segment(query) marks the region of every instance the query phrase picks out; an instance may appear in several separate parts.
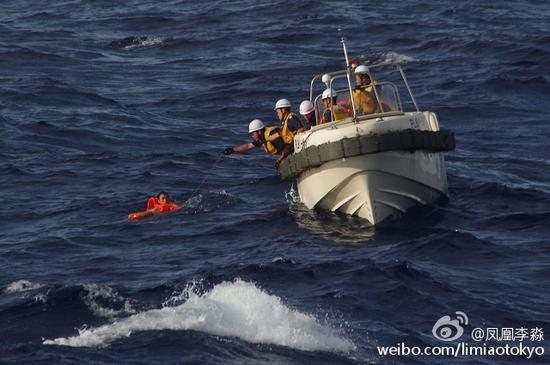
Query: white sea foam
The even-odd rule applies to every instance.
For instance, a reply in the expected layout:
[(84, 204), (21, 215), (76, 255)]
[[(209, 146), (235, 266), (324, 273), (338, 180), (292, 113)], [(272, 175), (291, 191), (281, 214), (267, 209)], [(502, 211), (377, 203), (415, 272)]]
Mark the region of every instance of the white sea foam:
[(419, 60), (413, 57), (404, 55), (394, 52), (389, 52), (384, 55), (384, 62), (393, 62), (399, 64), (406, 64), (406, 63), (418, 61)]
[(38, 289), (42, 287), (44, 285), (37, 283), (33, 283), (29, 281), (25, 280), (18, 280), (20, 281), (13, 282), (8, 285), (3, 292), (8, 293), (12, 293), (23, 292)]
[(160, 44), (162, 44), (167, 39), (166, 37), (152, 36), (146, 36), (144, 37), (136, 38), (136, 42), (132, 44), (127, 45), (123, 48), (126, 50), (131, 50), (135, 48), (153, 46)]
[(159, 330), (194, 330), (220, 336), (235, 337), (253, 343), (262, 343), (279, 345), (307, 351), (322, 351), (349, 352), (356, 349), (353, 342), (339, 335), (336, 330), (329, 326), (321, 324), (315, 317), (287, 307), (279, 297), (268, 294), (253, 284), (238, 279), (233, 282), (224, 282), (215, 286), (212, 290), (202, 295), (197, 294), (188, 289), (185, 295), (188, 299), (181, 305), (146, 311), (94, 329), (82, 329), (77, 336), (44, 341), (44, 344), (50, 344), (80, 347), (104, 346), (115, 340), (129, 336), (136, 331)]
[(43, 303), (41, 304), (47, 303), (48, 298), (49, 290), (45, 293), (38, 294), (33, 297), (33, 299), (35, 302), (36, 303)]
[(133, 308), (130, 300), (119, 295), (116, 290), (108, 286), (102, 286), (94, 284), (89, 284), (84, 286), (87, 293), (84, 297), (84, 302), (93, 313), (97, 316), (110, 318), (126, 314), (133, 314), (137, 312)]
[(301, 199), (297, 190), (294, 186), (294, 184), (293, 184), (288, 191), (285, 192), (285, 198), (287, 202), (287, 203), (291, 204), (293, 203), (297, 203), (301, 202)]

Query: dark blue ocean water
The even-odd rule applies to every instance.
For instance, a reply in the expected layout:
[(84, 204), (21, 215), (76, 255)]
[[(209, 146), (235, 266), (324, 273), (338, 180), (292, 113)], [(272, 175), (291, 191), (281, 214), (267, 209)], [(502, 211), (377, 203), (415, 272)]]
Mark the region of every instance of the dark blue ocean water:
[[(339, 1), (124, 1), (93, 0), (39, 1), (2, 1), (0, 15), (0, 363), (273, 364), (487, 364), (550, 363), (549, 354), (527, 360), (521, 357), (381, 357), (375, 347), (400, 343), (419, 347), (447, 344), (431, 336), (437, 319), (461, 310), (470, 318), (463, 339), (472, 344), (472, 328), (542, 328), (550, 338), (550, 124), (550, 5), (544, 1), (343, 2)], [(450, 198), (447, 205), (416, 212), (383, 228), (372, 229), (364, 221), (320, 211), (309, 211), (293, 199), (293, 183), (281, 180), (273, 168), (273, 157), (261, 152), (224, 158), (214, 165), (224, 147), (247, 141), (247, 123), (255, 117), (274, 123), (273, 103), (284, 96), (296, 105), (307, 96), (312, 75), (343, 68), (340, 35), (347, 37), (350, 54), (369, 62), (393, 58), (404, 66), (421, 109), (437, 112), (441, 126), (455, 130), (458, 148), (446, 156)], [(143, 209), (147, 197), (165, 189), (180, 203), (211, 172), (201, 190), (179, 212), (136, 223), (127, 222), (127, 213)], [(524, 342), (550, 351), (549, 340)]]

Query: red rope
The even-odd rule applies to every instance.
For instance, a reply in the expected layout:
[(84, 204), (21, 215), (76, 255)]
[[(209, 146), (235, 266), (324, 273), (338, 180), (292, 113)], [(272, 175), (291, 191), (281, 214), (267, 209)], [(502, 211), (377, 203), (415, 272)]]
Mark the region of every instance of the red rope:
[(224, 154), (222, 153), (214, 163), (205, 175), (203, 179), (199, 185), (195, 188), (188, 198), (184, 198), (182, 205), (193, 197), (201, 188), (205, 183), (209, 177), (212, 173), (212, 172), (222, 158), (223, 158)]

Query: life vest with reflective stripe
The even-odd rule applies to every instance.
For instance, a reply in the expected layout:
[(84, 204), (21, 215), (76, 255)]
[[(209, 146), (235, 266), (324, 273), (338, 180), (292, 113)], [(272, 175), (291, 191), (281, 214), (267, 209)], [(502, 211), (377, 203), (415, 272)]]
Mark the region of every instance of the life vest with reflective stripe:
[(280, 127), (273, 126), (271, 127), (267, 127), (265, 130), (264, 135), (264, 139), (265, 141), (262, 145), (263, 149), (267, 152), (273, 154), (279, 154), (281, 153), (273, 143), (277, 138), (280, 138), (283, 142), (284, 144), (284, 141), (279, 133), (281, 129)]
[(295, 117), (300, 121), (300, 126), (303, 127), (301, 119), (295, 114), (291, 112), (290, 112), (282, 123), (281, 125), (281, 129), (280, 134), (282, 139), (285, 144), (289, 144), (292, 145), (293, 143), (294, 137), (296, 133), (295, 131), (291, 131), (288, 126), (288, 122), (290, 118)]

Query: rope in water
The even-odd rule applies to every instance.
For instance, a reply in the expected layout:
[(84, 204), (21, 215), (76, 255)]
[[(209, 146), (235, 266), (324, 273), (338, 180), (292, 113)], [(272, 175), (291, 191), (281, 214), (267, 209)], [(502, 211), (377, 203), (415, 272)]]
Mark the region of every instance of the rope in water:
[(184, 199), (182, 203), (183, 204), (188, 201), (195, 196), (202, 187), (206, 182), (212, 173), (214, 169), (224, 156), (222, 152), (207, 172), (199, 185), (193, 190), (191, 194), (190, 193), (186, 199), (184, 196)]
[[(206, 182), (212, 173), (212, 172), (224, 156), (222, 152), (205, 175), (203, 179), (199, 185), (193, 190), (193, 192), (183, 199), (182, 205), (186, 202), (190, 200), (194, 197)], [(270, 169), (274, 169), (273, 165), (260, 162), (261, 163), (255, 162), (259, 165)]]
[[(179, 206), (175, 209), (171, 209), (168, 211), (173, 211), (182, 208), (185, 203), (193, 198), (201, 189), (211, 175), (213, 171), (224, 156), (223, 152), (219, 156), (209, 169), (204, 176), (202, 180), (196, 188), (188, 195), (184, 197), (182, 202), (180, 206)], [(147, 210), (133, 213), (129, 214), (128, 220), (132, 221), (139, 220), (153, 216), (155, 214), (155, 210), (148, 209)], [(265, 164), (260, 163), (261, 166)], [(274, 168), (271, 165), (270, 168)]]

